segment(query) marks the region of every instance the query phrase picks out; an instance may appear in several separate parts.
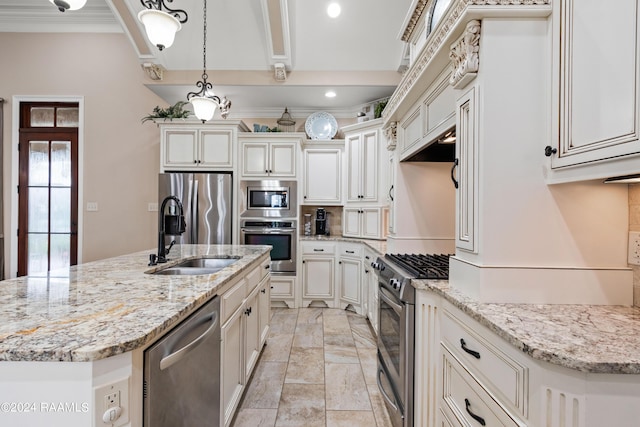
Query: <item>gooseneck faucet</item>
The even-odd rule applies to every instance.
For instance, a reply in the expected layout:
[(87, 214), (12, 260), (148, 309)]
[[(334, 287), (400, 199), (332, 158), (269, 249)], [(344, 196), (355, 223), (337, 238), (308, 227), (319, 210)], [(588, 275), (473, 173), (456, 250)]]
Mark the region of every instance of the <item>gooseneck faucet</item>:
[(158, 238), (158, 251), (157, 256), (151, 253), (149, 265), (154, 265), (167, 262), (166, 255), (175, 242), (173, 240), (168, 250), (165, 246), (166, 222), (167, 218), (164, 213), (167, 203), (173, 201), (177, 204), (179, 215), (175, 216), (169, 216), (173, 221), (171, 225), (171, 234), (181, 234), (185, 231), (186, 225), (184, 219), (183, 205), (179, 199), (175, 196), (168, 196), (163, 200), (159, 212), (158, 229), (159, 227)]

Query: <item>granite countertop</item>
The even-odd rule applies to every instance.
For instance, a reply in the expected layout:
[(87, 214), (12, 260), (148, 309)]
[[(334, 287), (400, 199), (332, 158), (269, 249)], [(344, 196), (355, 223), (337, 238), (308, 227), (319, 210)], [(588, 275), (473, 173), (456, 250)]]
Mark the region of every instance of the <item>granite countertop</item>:
[(451, 287), (448, 281), (426, 280), (412, 280), (414, 288), (434, 291), (465, 313), (532, 358), (587, 373), (630, 374), (640, 374), (640, 308), (625, 306), (589, 305), (576, 305), (480, 303), (468, 297), (458, 290)]
[[(140, 348), (153, 341), (216, 294), (239, 273), (248, 269), (258, 259), (270, 251), (270, 246), (206, 245), (176, 245), (171, 250), (168, 263), (152, 267), (148, 266), (150, 250), (75, 266), (43, 277), (23, 277), (0, 282), (0, 361), (89, 361), (101, 359)], [(199, 256), (218, 257), (242, 257), (235, 263), (213, 275), (187, 276), (155, 275), (146, 273), (172, 266), (180, 260)]]

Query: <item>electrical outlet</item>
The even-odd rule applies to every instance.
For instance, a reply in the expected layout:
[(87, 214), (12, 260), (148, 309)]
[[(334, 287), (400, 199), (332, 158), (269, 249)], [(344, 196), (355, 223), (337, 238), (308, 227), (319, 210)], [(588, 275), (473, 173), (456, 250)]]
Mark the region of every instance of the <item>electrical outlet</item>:
[(640, 265), (640, 232), (629, 232), (628, 247), (628, 263), (635, 265)]
[(113, 407), (120, 406), (120, 393), (119, 391), (115, 391), (115, 392), (105, 395), (105, 400), (104, 404), (105, 406), (105, 410)]
[(130, 404), (129, 399), (129, 377), (121, 380), (110, 383), (94, 388), (94, 415), (95, 417), (94, 426), (103, 426), (118, 427), (127, 425), (129, 421)]

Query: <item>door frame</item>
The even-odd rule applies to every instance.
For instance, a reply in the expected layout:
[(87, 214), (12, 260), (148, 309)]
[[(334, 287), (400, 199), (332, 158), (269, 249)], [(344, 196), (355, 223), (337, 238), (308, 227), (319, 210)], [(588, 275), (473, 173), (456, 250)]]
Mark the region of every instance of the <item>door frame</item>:
[(78, 103), (79, 111), (78, 138), (78, 231), (77, 264), (82, 264), (83, 232), (83, 167), (84, 137), (84, 96), (37, 96), (15, 95), (12, 98), (12, 113), (11, 164), (10, 208), (9, 253), (8, 268), (4, 269), (8, 272), (7, 278), (13, 278), (17, 276), (18, 253), (18, 194), (17, 190), (19, 182), (19, 154), (18, 150), (20, 121), (20, 102), (69, 102)]

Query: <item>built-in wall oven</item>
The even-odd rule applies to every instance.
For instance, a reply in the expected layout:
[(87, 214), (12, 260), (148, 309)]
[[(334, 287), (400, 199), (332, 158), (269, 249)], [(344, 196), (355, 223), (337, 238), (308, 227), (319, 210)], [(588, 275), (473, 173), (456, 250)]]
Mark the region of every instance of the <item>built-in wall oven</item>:
[(297, 232), (296, 220), (288, 219), (271, 220), (263, 219), (245, 219), (241, 221), (240, 236), (241, 243), (247, 245), (271, 245), (272, 249), (270, 253), (271, 259), (271, 263), (270, 268), (271, 274), (282, 275), (296, 275), (296, 254), (297, 248), (296, 244)]
[(414, 403), (415, 328), (415, 289), (411, 283), (412, 278), (430, 279), (448, 279), (448, 255), (398, 255), (388, 254), (372, 263), (378, 278), (379, 304), (378, 366), (377, 381), (392, 420), (393, 427), (413, 427)]

